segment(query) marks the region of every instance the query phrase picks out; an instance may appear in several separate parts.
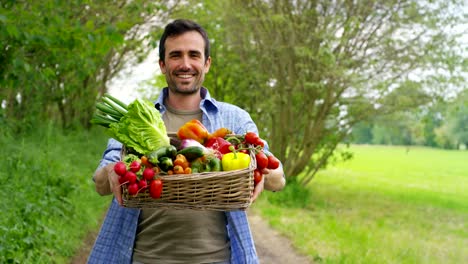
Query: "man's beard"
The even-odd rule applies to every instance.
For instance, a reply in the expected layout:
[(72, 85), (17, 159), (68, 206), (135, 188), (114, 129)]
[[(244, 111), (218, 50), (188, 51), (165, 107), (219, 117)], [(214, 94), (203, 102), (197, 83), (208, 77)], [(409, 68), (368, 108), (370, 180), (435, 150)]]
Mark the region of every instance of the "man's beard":
[(169, 88), (172, 92), (178, 94), (191, 95), (199, 92), (200, 88), (201, 87), (194, 86), (189, 89), (181, 89), (175, 85), (170, 85)]

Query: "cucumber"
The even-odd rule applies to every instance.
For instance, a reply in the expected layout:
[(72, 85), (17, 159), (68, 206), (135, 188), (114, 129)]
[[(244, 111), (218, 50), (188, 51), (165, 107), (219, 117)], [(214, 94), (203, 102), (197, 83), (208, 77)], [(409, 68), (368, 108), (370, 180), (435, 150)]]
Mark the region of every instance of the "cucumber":
[(204, 149), (203, 147), (195, 146), (190, 146), (188, 147), (187, 147), (178, 151), (177, 154), (181, 154), (185, 156), (187, 159), (187, 160), (191, 161), (204, 156)]

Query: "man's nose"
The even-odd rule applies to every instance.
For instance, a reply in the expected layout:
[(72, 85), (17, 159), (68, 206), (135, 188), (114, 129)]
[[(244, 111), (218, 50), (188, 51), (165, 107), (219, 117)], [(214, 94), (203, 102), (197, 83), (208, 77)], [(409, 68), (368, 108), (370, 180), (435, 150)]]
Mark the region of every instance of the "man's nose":
[(182, 65), (181, 65), (183, 69), (187, 69), (190, 68), (190, 57), (188, 56), (183, 56), (182, 61)]

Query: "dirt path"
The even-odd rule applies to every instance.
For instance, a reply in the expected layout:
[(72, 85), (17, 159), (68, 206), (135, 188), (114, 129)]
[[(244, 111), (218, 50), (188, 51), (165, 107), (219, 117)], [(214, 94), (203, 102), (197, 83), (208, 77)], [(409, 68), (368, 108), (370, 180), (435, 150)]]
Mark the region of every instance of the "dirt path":
[[(250, 211), (249, 211), (248, 215), (251, 228), (256, 246), (257, 251), (261, 264), (274, 264), (278, 263), (293, 264), (304, 264), (313, 263), (303, 256), (302, 256), (297, 253), (288, 239), (282, 236), (276, 231), (270, 228), (266, 222), (258, 215)], [(87, 257), (92, 247), (97, 234), (97, 232), (90, 232), (83, 242), (83, 245), (79, 253), (72, 259), (71, 264), (81, 264), (86, 263)]]

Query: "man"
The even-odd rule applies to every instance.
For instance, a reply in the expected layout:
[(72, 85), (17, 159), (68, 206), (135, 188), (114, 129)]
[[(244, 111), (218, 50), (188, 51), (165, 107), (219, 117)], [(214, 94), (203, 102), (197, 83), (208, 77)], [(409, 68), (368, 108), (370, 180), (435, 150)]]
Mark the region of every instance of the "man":
[[(120, 159), (121, 144), (111, 138), (102, 160), (93, 178), (95, 182), (97, 192), (102, 195), (114, 194), (115, 198), (112, 203), (88, 261), (90, 263), (252, 263), (258, 263), (255, 249), (245, 211), (233, 211), (229, 212), (159, 209), (132, 209), (121, 207), (122, 201), (118, 177), (113, 171), (113, 164)], [(238, 135), (249, 131), (258, 132), (257, 128), (248, 113), (237, 106), (217, 101), (211, 97), (207, 89), (202, 87), (205, 75), (209, 70), (211, 62), (209, 41), (205, 30), (190, 20), (177, 20), (167, 25), (160, 41), (159, 55), (160, 59), (159, 64), (168, 84), (157, 100), (155, 106), (161, 112), (168, 132), (174, 132), (187, 121), (194, 119), (200, 119), (211, 133), (221, 127), (227, 127)], [(284, 178), (282, 167), (273, 171), (267, 171), (265, 177), (278, 190), (284, 186)], [(264, 188), (264, 179), (254, 189), (253, 201)]]

